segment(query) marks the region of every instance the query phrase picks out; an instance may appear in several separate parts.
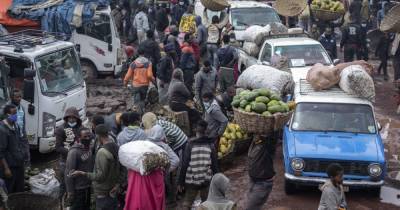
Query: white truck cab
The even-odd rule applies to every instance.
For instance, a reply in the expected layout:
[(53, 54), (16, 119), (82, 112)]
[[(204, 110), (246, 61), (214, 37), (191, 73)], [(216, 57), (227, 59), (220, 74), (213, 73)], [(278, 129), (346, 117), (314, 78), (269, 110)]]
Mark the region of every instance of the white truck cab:
[(122, 49), (119, 35), (112, 15), (110, 7), (108, 7), (101, 9), (97, 9), (93, 18), (92, 21), (74, 30), (71, 37), (70, 41), (74, 43), (80, 53), (80, 59), (85, 78), (91, 79), (97, 77), (98, 74), (116, 74), (120, 72), (122, 67), (122, 63), (124, 59), (124, 53)]
[(5, 105), (9, 100), (10, 92), (14, 89), (18, 89), (22, 90), (23, 94), (21, 103), (24, 109), (25, 115), (25, 127), (27, 136), (29, 143), (33, 149), (37, 149), (42, 153), (47, 153), (54, 150), (56, 140), (54, 134), (56, 127), (63, 124), (63, 118), (66, 108), (74, 106), (79, 110), (79, 114), (83, 124), (88, 124), (85, 107), (86, 99), (86, 86), (83, 77), (78, 54), (73, 43), (58, 40), (56, 35), (52, 35), (45, 32), (34, 30), (27, 30), (0, 36), (0, 58), (4, 61), (0, 64), (2, 68), (0, 79), (0, 103)]
[[(279, 16), (274, 8), (265, 3), (254, 1), (227, 1), (230, 5), (229, 22), (234, 28), (235, 38), (239, 41), (243, 41), (243, 36), (246, 28), (250, 26), (255, 25), (265, 26), (273, 22), (277, 22), (281, 23)], [(202, 17), (202, 20), (204, 20), (203, 13), (204, 7), (200, 1), (196, 1), (195, 6), (195, 14)], [(209, 10), (207, 10), (207, 15), (210, 22), (214, 15), (220, 16), (221, 12), (217, 12)]]

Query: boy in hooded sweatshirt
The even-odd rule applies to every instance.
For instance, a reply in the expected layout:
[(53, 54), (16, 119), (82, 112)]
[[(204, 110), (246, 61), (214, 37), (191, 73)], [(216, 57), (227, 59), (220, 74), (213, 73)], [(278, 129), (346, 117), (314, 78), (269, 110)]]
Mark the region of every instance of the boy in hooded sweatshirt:
[(124, 86), (126, 87), (129, 81), (132, 81), (133, 97), (134, 104), (139, 106), (141, 112), (145, 111), (144, 110), (145, 102), (147, 93), (150, 83), (156, 84), (152, 69), (152, 63), (145, 56), (144, 58), (145, 51), (143, 48), (139, 48), (138, 51), (139, 57), (132, 62), (124, 79)]
[(124, 144), (132, 141), (141, 140), (146, 140), (147, 136), (142, 128), (139, 127), (141, 121), (140, 120), (140, 115), (135, 112), (131, 112), (126, 114), (128, 115), (122, 119), (123, 121), (124, 128), (120, 134), (118, 134), (117, 139), (118, 146), (122, 146)]
[(322, 192), (321, 199), (319, 205), (318, 210), (344, 210), (347, 208), (347, 204), (345, 198), (344, 192), (342, 184), (343, 180), (343, 174), (344, 170), (339, 164), (333, 163), (328, 166), (327, 171), (328, 176), (330, 179), (325, 182), (325, 183), (320, 189)]
[(225, 175), (221, 173), (216, 173), (213, 177), (211, 181), (207, 200), (201, 204), (198, 208), (198, 210), (236, 210), (237, 208), (236, 204), (232, 201), (227, 198), (226, 194), (230, 185), (230, 180)]

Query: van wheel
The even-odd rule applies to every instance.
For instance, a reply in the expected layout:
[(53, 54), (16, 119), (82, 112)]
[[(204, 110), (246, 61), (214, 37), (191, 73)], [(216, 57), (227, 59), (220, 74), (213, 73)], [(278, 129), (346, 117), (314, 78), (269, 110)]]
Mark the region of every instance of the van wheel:
[(97, 77), (97, 71), (95, 66), (91, 63), (87, 61), (81, 61), (81, 69), (85, 80), (96, 79)]
[(284, 186), (285, 192), (287, 195), (291, 195), (295, 194), (296, 190), (296, 185), (292, 183), (285, 179)]

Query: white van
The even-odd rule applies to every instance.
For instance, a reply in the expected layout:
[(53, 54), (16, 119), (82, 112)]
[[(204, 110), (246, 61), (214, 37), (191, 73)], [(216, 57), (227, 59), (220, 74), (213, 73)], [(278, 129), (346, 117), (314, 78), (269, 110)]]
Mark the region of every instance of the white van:
[(21, 103), (25, 111), (26, 132), (29, 143), (33, 149), (37, 149), (42, 153), (47, 153), (54, 150), (56, 141), (54, 133), (56, 127), (63, 124), (63, 118), (66, 108), (73, 106), (79, 110), (79, 115), (84, 125), (89, 123), (86, 114), (86, 85), (83, 77), (78, 54), (73, 43), (58, 40), (57, 36), (35, 30), (25, 30), (0, 37), (0, 105), (3, 105), (10, 100), (10, 92), (14, 89), (19, 89), (23, 91), (23, 95)]

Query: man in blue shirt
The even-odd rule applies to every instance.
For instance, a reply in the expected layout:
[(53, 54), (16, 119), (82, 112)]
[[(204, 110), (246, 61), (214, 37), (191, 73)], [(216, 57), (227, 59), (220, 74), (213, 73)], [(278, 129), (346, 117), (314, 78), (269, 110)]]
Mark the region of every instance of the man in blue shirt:
[(331, 27), (327, 27), (324, 32), (319, 39), (319, 41), (326, 50), (332, 60), (337, 58), (337, 52), (336, 39), (335, 35), (334, 35)]

